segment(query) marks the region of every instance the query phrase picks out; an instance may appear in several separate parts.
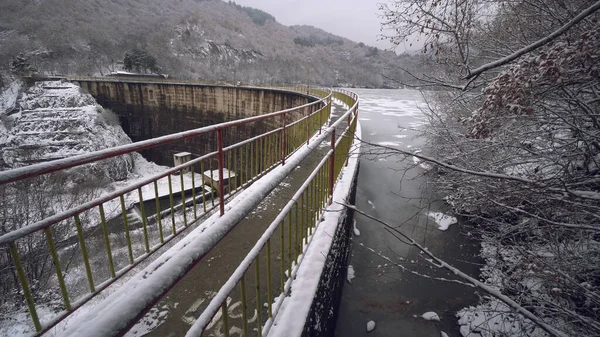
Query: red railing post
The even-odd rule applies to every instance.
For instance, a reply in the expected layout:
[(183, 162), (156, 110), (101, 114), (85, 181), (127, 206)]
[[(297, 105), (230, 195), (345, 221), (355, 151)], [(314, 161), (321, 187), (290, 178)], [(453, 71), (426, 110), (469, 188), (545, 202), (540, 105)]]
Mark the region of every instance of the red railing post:
[(217, 131), (218, 158), (219, 191), (220, 207), (220, 215), (223, 216), (224, 214), (224, 176), (223, 172), (224, 166), (223, 140), (222, 134), (222, 130), (220, 127)]
[(287, 147), (286, 140), (286, 115), (285, 111), (282, 115), (282, 133), (281, 152), (281, 161), (282, 165), (285, 165), (286, 151), (286, 145)]
[(331, 135), (331, 147), (332, 151), (330, 159), (329, 178), (329, 205), (331, 205), (333, 200), (334, 177), (335, 157), (335, 128), (334, 128)]

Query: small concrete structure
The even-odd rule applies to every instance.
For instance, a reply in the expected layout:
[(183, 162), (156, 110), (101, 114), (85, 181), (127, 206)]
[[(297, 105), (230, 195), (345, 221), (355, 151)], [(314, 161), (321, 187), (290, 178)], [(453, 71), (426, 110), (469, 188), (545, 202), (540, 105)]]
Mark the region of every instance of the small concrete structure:
[[(204, 183), (211, 186), (217, 191), (219, 190), (219, 170), (208, 170), (203, 172), (204, 178)], [(224, 168), (223, 171), (223, 185), (224, 187), (228, 186), (230, 179), (235, 180), (236, 176), (235, 172)]]
[[(191, 160), (191, 153), (187, 152), (178, 152), (180, 153), (175, 153), (173, 156), (174, 166), (177, 166), (185, 163)], [(180, 172), (184, 173), (190, 172), (190, 169), (191, 168), (187, 167)]]

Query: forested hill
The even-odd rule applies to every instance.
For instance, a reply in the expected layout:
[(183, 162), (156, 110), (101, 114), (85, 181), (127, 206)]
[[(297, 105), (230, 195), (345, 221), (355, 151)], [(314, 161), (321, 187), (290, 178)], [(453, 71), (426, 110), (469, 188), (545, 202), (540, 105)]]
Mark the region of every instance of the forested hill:
[(415, 62), (414, 57), (401, 56), (340, 37), (310, 26), (285, 26), (277, 22), (276, 18), (262, 11), (219, 0), (32, 0), (1, 0), (0, 5), (0, 66), (6, 71), (21, 52), (35, 70), (63, 74), (100, 75), (116, 70), (116, 64), (135, 48), (143, 50), (156, 59), (161, 72), (177, 77), (226, 82), (241, 81), (247, 83), (304, 83), (310, 78), (310, 83), (325, 85), (348, 85), (374, 87), (395, 86), (382, 75), (398, 65), (406, 66)]

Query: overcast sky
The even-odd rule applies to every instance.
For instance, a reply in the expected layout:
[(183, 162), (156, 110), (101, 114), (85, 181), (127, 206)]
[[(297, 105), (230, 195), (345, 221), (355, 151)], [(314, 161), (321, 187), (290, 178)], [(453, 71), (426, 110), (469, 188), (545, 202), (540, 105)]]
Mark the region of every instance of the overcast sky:
[[(278, 22), (288, 26), (293, 25), (311, 25), (340, 36), (348, 38), (356, 42), (362, 42), (369, 45), (387, 49), (392, 45), (387, 41), (382, 41), (379, 36), (381, 18), (378, 17), (378, 4), (387, 0), (234, 0), (237, 4), (257, 8), (269, 13), (275, 17)], [(402, 48), (398, 47), (395, 51), (402, 53)]]

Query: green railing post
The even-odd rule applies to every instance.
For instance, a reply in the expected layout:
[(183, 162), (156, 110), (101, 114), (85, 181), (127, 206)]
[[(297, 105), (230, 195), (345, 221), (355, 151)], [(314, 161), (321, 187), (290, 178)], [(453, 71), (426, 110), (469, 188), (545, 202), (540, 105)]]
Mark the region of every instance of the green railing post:
[(195, 176), (194, 169), (194, 165), (191, 165), (191, 169), (192, 189), (192, 200), (193, 205), (194, 219), (197, 219), (197, 214), (196, 195)]
[(88, 281), (90, 292), (95, 292), (95, 287), (94, 283), (90, 264), (87, 250), (83, 233), (81, 222), (78, 214), (74, 216), (75, 221), (81, 250)]
[(258, 255), (255, 261), (255, 265), (256, 287), (256, 298), (257, 320), (257, 324), (258, 336), (262, 336), (262, 316), (261, 312), (262, 308), (260, 293), (260, 265)]
[(144, 238), (145, 249), (147, 254), (150, 251), (147, 227), (147, 219), (145, 213), (144, 202), (142, 194), (141, 187), (138, 188), (138, 193), (140, 205), (140, 209), (142, 221)]
[(246, 290), (245, 279), (245, 274), (241, 276), (240, 285), (241, 296), (242, 306), (242, 314), (243, 336), (246, 337), (248, 336), (248, 329), (247, 308)]
[(155, 196), (155, 200), (157, 213), (157, 220), (159, 232), (160, 242), (161, 244), (164, 243), (164, 239), (162, 223), (161, 214), (161, 207), (159, 197), (157, 181), (154, 181), (153, 186), (154, 184)]
[(271, 263), (271, 246), (270, 241), (271, 243), (270, 237), (267, 241), (266, 249), (267, 271), (267, 294), (268, 314), (268, 318), (272, 317), (272, 284)]
[(229, 331), (228, 312), (227, 304), (227, 300), (226, 300), (222, 303), (221, 310), (222, 308), (223, 325), (224, 331), (224, 335), (225, 337), (229, 337), (230, 336)]
[(223, 216), (225, 212), (224, 205), (224, 162), (223, 141), (222, 130), (220, 127), (217, 131), (217, 135), (218, 157), (218, 166), (219, 188), (219, 195), (220, 211), (220, 215)]
[(112, 252), (110, 243), (108, 230), (105, 215), (103, 204), (100, 204), (99, 207), (101, 222), (105, 244), (111, 277), (114, 278), (115, 276), (115, 270)]
[(175, 236), (176, 232), (175, 214), (174, 205), (174, 200), (172, 188), (172, 183), (171, 174), (169, 174), (168, 177), (169, 192), (170, 208), (171, 212), (172, 228), (172, 235)]
[(123, 194), (122, 196), (121, 194), (120, 199), (121, 207), (123, 219), (124, 228), (127, 245), (130, 264), (133, 264), (134, 262), (133, 254), (129, 229), (126, 210)]
[(10, 251), (17, 273), (18, 278), (21, 285), (22, 290), (28, 306), (29, 312), (37, 332), (43, 330), (36, 310), (34, 301), (29, 285), (24, 269), (20, 260), (16, 244), (12, 241), (9, 246), (10, 246)]
[(179, 173), (180, 173), (181, 196), (182, 200), (182, 210), (184, 221), (184, 226), (188, 226), (187, 220), (186, 209), (185, 189), (184, 180), (184, 173), (182, 169)]
[(47, 241), (53, 261), (57, 278), (63, 299), (64, 304), (67, 311), (71, 311), (71, 306), (68, 293), (64, 279), (60, 262), (52, 235), (51, 230), (48, 226), (44, 231), (45, 232)]

